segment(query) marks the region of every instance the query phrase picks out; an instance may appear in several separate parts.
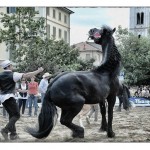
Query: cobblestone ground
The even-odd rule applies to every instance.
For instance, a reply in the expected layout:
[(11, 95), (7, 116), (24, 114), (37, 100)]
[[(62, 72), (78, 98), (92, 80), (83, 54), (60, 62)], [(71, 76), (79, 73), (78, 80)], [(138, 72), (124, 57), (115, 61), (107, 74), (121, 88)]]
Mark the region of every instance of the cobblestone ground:
[[(114, 110), (113, 129), (116, 135), (115, 138), (109, 138), (106, 136), (106, 132), (99, 132), (100, 125), (101, 121), (101, 117), (99, 113), (99, 118), (98, 122), (94, 122), (94, 118), (91, 118), (91, 123), (89, 126), (86, 122), (85, 118), (83, 119), (83, 123), (85, 127), (85, 138), (81, 139), (79, 138), (73, 139), (71, 136), (71, 131), (67, 128), (65, 126), (61, 125), (59, 121), (58, 121), (56, 125), (50, 134), (46, 139), (39, 140), (34, 138), (27, 133), (26, 134), (25, 128), (28, 126), (32, 127), (36, 126), (37, 121), (37, 117), (34, 117), (22, 116), (18, 122), (16, 123), (17, 131), (19, 135), (20, 139), (13, 141), (8, 141), (12, 143), (23, 142), (48, 142), (46, 143), (54, 142), (52, 143), (61, 142), (92, 142), (103, 143), (112, 142), (116, 143), (121, 142), (119, 143), (138, 142), (149, 143), (150, 141), (150, 107), (136, 107), (136, 108), (131, 109), (129, 114), (127, 114), (125, 110), (122, 110), (122, 112), (116, 112), (114, 108)], [(3, 118), (3, 117), (0, 113), (0, 128), (4, 127), (8, 120), (8, 118)], [(0, 143), (5, 142), (1, 134), (0, 135)], [(77, 116), (74, 120), (74, 123), (79, 124)]]

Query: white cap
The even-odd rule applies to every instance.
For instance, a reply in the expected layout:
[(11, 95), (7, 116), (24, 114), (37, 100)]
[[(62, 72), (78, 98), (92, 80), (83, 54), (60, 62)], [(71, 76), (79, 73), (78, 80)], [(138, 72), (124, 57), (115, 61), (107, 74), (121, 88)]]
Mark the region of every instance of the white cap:
[(42, 76), (43, 78), (48, 77), (50, 77), (52, 75), (48, 73), (48, 72), (46, 73)]
[(7, 67), (11, 64), (13, 64), (8, 60), (6, 60), (1, 63), (2, 68), (6, 68)]

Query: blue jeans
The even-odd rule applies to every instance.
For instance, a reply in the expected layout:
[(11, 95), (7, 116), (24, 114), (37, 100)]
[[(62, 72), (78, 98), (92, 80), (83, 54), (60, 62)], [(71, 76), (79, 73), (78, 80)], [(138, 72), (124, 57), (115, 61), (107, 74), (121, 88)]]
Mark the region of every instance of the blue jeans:
[(41, 93), (41, 102), (43, 105), (43, 101), (44, 99), (45, 93)]
[(29, 106), (29, 100), (27, 98), (26, 103), (26, 108), (30, 107)]
[(31, 96), (30, 94), (28, 98), (29, 104), (29, 116), (32, 116), (32, 105), (34, 105), (35, 111), (34, 110), (34, 115), (37, 116), (38, 106), (37, 101), (37, 97), (35, 95), (31, 94)]

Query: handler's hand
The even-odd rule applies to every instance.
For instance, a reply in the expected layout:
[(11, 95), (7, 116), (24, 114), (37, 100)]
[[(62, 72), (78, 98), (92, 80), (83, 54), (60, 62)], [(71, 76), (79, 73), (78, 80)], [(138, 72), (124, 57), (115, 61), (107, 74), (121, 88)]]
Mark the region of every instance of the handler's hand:
[(41, 72), (44, 70), (41, 66), (39, 69), (38, 67), (38, 71)]

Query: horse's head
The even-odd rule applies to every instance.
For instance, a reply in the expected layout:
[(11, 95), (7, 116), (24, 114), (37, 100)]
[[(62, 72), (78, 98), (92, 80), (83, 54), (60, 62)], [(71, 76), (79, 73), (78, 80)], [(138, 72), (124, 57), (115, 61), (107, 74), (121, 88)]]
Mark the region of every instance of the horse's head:
[(89, 34), (89, 38), (93, 39), (95, 43), (100, 44), (102, 44), (102, 41), (108, 37), (112, 36), (116, 29), (115, 27), (113, 30), (109, 27), (108, 26), (104, 26), (100, 29), (95, 28), (91, 29), (90, 28)]

